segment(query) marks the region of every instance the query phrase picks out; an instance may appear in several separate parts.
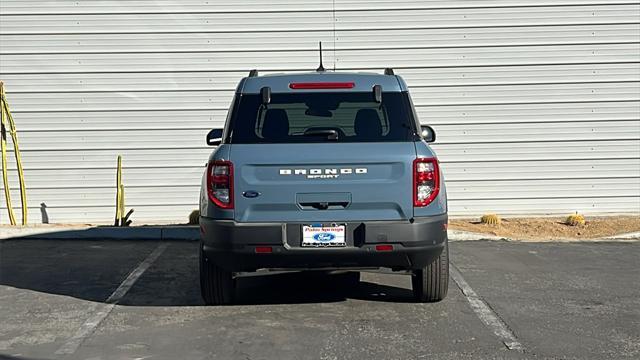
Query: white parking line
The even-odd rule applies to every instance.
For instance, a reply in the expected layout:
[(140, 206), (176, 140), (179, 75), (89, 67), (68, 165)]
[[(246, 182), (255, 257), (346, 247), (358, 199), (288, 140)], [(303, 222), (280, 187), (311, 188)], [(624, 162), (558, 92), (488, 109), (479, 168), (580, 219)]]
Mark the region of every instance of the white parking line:
[(139, 278), (157, 259), (167, 249), (168, 243), (162, 243), (136, 267), (118, 287), (107, 299), (105, 304), (95, 304), (90, 311), (94, 314), (84, 322), (73, 337), (72, 337), (54, 353), (58, 355), (66, 355), (73, 354), (87, 337), (91, 334), (110, 313), (118, 302), (122, 299)]
[(450, 264), (450, 275), (465, 296), (471, 307), (479, 318), (488, 328), (492, 330), (497, 337), (501, 340), (508, 349), (523, 351), (524, 349), (522, 345), (517, 339), (513, 333), (491, 308), (480, 298), (464, 279), (458, 269), (452, 264)]

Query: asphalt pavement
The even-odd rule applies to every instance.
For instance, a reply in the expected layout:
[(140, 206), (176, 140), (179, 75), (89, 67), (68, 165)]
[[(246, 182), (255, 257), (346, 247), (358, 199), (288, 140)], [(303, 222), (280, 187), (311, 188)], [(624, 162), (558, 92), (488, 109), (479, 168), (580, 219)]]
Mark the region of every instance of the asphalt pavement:
[(439, 303), (422, 304), (412, 301), (409, 276), (387, 273), (363, 272), (359, 287), (348, 287), (334, 275), (297, 273), (240, 278), (237, 306), (203, 307), (198, 284), (197, 242), (54, 240), (0, 240), (0, 359), (414, 359), (640, 359), (640, 242), (593, 243), (525, 243), (498, 241), (451, 242), (450, 246), (453, 266), (448, 298)]

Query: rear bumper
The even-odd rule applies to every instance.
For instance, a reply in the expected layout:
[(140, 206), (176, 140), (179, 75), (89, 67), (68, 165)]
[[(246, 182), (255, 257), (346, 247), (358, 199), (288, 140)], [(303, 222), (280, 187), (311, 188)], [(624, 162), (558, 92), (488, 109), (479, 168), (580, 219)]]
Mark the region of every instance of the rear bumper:
[[(341, 248), (301, 248), (301, 223), (239, 223), (229, 220), (217, 220), (204, 217), (200, 217), (201, 237), (204, 254), (209, 260), (230, 271), (253, 271), (266, 268), (288, 269), (311, 268), (349, 268), (386, 267), (396, 269), (417, 269), (426, 266), (438, 257), (443, 250), (446, 237), (447, 214), (440, 216), (417, 218), (412, 221), (390, 221), (352, 222), (347, 224), (346, 241), (348, 246)], [(393, 245), (393, 251), (376, 251), (376, 245), (387, 244)], [(271, 247), (271, 253), (256, 253), (257, 246), (264, 247)]]

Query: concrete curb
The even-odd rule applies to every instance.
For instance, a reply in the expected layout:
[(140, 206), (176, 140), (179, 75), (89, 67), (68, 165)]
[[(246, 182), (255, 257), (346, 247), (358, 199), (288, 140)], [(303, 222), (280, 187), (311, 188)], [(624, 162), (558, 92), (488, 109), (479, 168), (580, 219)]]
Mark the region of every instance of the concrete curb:
[[(119, 227), (101, 226), (97, 227), (87, 226), (77, 226), (72, 227), (20, 227), (12, 228), (10, 227), (0, 228), (0, 240), (17, 239), (58, 239), (62, 240), (79, 239), (124, 240), (179, 240), (190, 241), (199, 240), (200, 236), (198, 226), (152, 226), (130, 227)], [(504, 238), (485, 234), (453, 230), (448, 230), (449, 240), (456, 241), (485, 240), (508, 240)]]
[(451, 241), (476, 241), (480, 240), (503, 241), (507, 241), (512, 239), (488, 234), (471, 232), (458, 230), (454, 230), (448, 229), (448, 239)]
[[(523, 240), (497, 236), (489, 234), (470, 232), (458, 230), (448, 230), (449, 241), (479, 241), (483, 240), (487, 241), (503, 241), (522, 242)], [(619, 234), (611, 237), (587, 239), (564, 238), (552, 239), (544, 241), (534, 240), (525, 240), (527, 242), (543, 242), (547, 243), (550, 242), (607, 242), (618, 241), (622, 242), (629, 241), (640, 241), (640, 232), (632, 232), (634, 233)]]
[(603, 238), (606, 240), (640, 240), (640, 232), (633, 232), (631, 233), (619, 234), (611, 237)]
[(79, 226), (77, 227), (53, 227), (49, 228), (41, 227), (9, 228), (0, 228), (0, 240), (19, 239), (57, 239), (61, 240), (82, 239), (117, 240), (181, 240), (188, 241), (199, 240), (200, 236), (198, 226), (152, 226), (130, 227), (117, 227), (101, 226), (97, 227), (87, 226)]
[[(86, 226), (54, 227), (0, 227), (0, 240), (21, 239), (49, 239), (64, 240), (81, 239), (106, 240), (151, 240), (196, 241), (200, 239), (199, 228), (195, 226), (146, 226), (134, 227)], [(449, 241), (477, 241), (481, 240), (496, 241), (519, 241), (514, 239), (487, 234), (455, 230), (448, 230)], [(598, 239), (555, 239), (551, 242), (569, 242), (584, 241), (595, 242), (618, 241), (635, 241), (640, 240), (640, 232), (635, 232)]]

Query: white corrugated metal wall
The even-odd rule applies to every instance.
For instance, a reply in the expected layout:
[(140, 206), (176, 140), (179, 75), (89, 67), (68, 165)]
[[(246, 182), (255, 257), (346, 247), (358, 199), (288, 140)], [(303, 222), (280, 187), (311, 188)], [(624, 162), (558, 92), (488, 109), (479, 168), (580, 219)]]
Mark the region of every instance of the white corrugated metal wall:
[[(422, 121), (433, 125), (438, 133), (437, 150), (446, 173), (452, 214), (461, 215), (495, 211), (504, 214), (564, 214), (575, 210), (587, 213), (640, 213), (640, 6), (637, 1), (558, 0), (554, 1), (500, 0), (485, 1), (393, 0), (216, 1), (0, 0), (0, 79), (4, 79), (19, 131), (29, 195), (31, 221), (39, 222), (43, 203), (51, 222), (110, 222), (114, 213), (116, 154), (123, 154), (128, 207), (136, 208), (135, 221), (182, 221), (196, 205), (202, 168), (210, 149), (203, 145), (207, 130), (222, 124), (237, 81), (254, 67), (262, 72), (312, 70), (317, 66), (317, 41), (324, 41), (326, 66), (342, 70), (376, 70), (391, 66), (408, 81)], [(4, 201), (0, 221), (7, 222)], [(14, 190), (14, 204), (19, 205), (19, 195)]]

